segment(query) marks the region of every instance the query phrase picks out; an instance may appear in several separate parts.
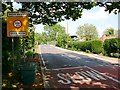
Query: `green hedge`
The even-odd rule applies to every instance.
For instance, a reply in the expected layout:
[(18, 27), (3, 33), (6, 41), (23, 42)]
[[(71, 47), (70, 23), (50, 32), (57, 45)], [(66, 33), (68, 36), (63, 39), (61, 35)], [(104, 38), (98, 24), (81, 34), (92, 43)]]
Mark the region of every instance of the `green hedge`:
[(120, 51), (120, 45), (119, 41), (120, 43), (120, 38), (111, 38), (113, 39), (109, 39), (105, 40), (103, 45), (104, 51), (104, 55), (116, 57), (120, 57), (120, 53), (119, 55)]
[(92, 40), (94, 41), (85, 41), (79, 42), (81, 41), (75, 42), (76, 41), (69, 43), (69, 48), (71, 48), (73, 50), (84, 51), (90, 53), (88, 52), (96, 53), (97, 53), (97, 54), (102, 52), (102, 45), (103, 45), (101, 41), (97, 40)]
[(102, 52), (103, 50), (103, 45), (102, 41), (96, 40), (92, 41), (91, 42), (91, 49), (92, 53), (94, 53), (98, 54)]
[(74, 41), (69, 43), (69, 47), (71, 50), (84, 51), (88, 53), (92, 52), (93, 53), (97, 54), (102, 53), (107, 56), (118, 57), (120, 57), (120, 45), (119, 41), (120, 43), (120, 38), (114, 38), (112, 39), (106, 39), (104, 42), (104, 44), (102, 41), (96, 40), (89, 41), (85, 41), (79, 42), (81, 41)]

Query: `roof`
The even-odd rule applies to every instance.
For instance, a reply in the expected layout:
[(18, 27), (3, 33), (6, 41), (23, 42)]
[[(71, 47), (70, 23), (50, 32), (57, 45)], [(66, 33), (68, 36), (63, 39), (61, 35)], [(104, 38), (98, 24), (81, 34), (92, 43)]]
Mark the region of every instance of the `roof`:
[(113, 36), (101, 36), (103, 37), (99, 38), (99, 40), (104, 42), (106, 39), (117, 38), (119, 37)]

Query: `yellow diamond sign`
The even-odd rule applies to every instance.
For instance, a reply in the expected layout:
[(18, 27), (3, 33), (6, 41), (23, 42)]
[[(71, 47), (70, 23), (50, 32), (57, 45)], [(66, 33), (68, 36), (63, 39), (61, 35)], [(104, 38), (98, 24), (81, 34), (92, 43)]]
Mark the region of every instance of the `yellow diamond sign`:
[(7, 37), (24, 37), (28, 36), (28, 16), (26, 12), (8, 12), (7, 15)]

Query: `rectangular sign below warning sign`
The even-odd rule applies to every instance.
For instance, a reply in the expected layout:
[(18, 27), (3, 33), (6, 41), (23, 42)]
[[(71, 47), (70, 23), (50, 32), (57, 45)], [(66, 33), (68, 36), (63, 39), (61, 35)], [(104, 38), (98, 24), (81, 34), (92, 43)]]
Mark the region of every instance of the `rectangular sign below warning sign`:
[(19, 16), (17, 17), (22, 16), (27, 16), (27, 14), (25, 13), (8, 13), (8, 16)]
[(7, 37), (24, 37), (28, 36), (28, 17), (27, 12), (8, 12), (7, 15)]
[(14, 36), (12, 37), (17, 36), (26, 36), (26, 32), (10, 32), (10, 36)]

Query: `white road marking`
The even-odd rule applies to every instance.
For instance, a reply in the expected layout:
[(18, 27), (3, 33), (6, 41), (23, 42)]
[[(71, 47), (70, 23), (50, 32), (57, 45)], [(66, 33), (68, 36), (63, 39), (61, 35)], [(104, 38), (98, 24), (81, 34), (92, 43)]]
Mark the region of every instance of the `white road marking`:
[(69, 57), (63, 54), (60, 56), (62, 56), (70, 60), (74, 60)]
[[(120, 81), (112, 77), (108, 76), (92, 68), (88, 67), (88, 66), (84, 66), (104, 76), (104, 77), (106, 77), (112, 80), (113, 81), (117, 82), (117, 83), (120, 83)], [(59, 68), (59, 69), (46, 69), (46, 70), (64, 70), (64, 69), (75, 69), (75, 68), (80, 68), (80, 67)], [(45, 63), (44, 60), (43, 60), (42, 55), (40, 54), (41, 55), (42, 60), (45, 65)], [(70, 55), (71, 57), (76, 57), (76, 56)], [(66, 57), (71, 60), (70, 57)], [(61, 55), (65, 57), (65, 55)], [(46, 47), (43, 47), (46, 48)], [(41, 52), (40, 53), (41, 53)]]
[[(58, 80), (58, 82), (62, 83), (62, 84), (70, 84), (71, 82), (71, 81), (65, 78), (64, 78), (64, 74), (63, 73), (57, 74), (58, 77), (61, 79), (63, 79), (63, 80)], [(67, 81), (65, 82), (65, 81)], [(63, 81), (64, 80), (64, 81)]]
[(106, 77), (118, 83), (120, 83), (120, 81), (112, 77), (106, 75), (94, 69), (87, 66), (84, 66), (102, 75), (105, 77)]
[[(87, 66), (84, 66), (84, 67), (87, 67), (88, 69), (92, 70), (92, 73), (94, 72), (95, 75), (95, 72), (98, 73), (98, 74), (96, 74), (97, 75), (97, 77), (99, 77), (99, 79), (101, 79), (101, 80), (107, 80), (105, 78), (102, 77), (103, 76), (109, 79), (111, 79), (112, 81), (114, 81), (120, 84), (120, 81), (112, 77), (106, 75), (94, 69)], [(70, 67), (71, 68), (47, 69), (47, 70), (65, 70), (65, 69), (76, 69), (81, 67)], [(88, 78), (86, 75), (90, 76), (90, 75), (87, 74), (86, 73), (80, 73), (82, 75)], [(91, 76), (92, 77), (95, 79), (94, 76)], [(99, 76), (98, 74), (100, 74)], [(96, 79), (97, 80), (98, 78)], [(101, 76), (101, 75), (103, 75)], [(86, 74), (86, 75), (85, 74)], [(92, 74), (93, 75), (93, 74)]]
[(39, 47), (40, 49), (40, 53), (41, 59), (42, 61), (44, 66), (45, 66), (45, 62), (42, 56), (41, 49), (40, 45)]
[(70, 67), (66, 68), (62, 68), (52, 69), (45, 69), (49, 71), (50, 70), (63, 70), (68, 69), (72, 69), (81, 68), (79, 67)]
[(81, 57), (70, 54), (65, 53), (65, 57), (66, 56), (70, 58), (81, 59), (79, 58)]
[[(103, 77), (103, 76), (99, 74), (94, 71), (90, 70), (92, 71), (86, 71), (74, 72), (74, 74), (73, 75), (68, 73), (63, 74), (65, 73), (58, 73), (57, 76), (62, 80), (59, 80), (57, 81), (63, 84), (65, 84), (76, 83), (74, 84), (78, 83), (82, 84), (83, 83), (89, 83), (89, 85), (91, 81), (92, 83), (92, 79), (99, 81), (102, 80), (107, 80), (107, 79)], [(78, 79), (74, 78), (74, 76), (79, 78), (76, 78)]]

